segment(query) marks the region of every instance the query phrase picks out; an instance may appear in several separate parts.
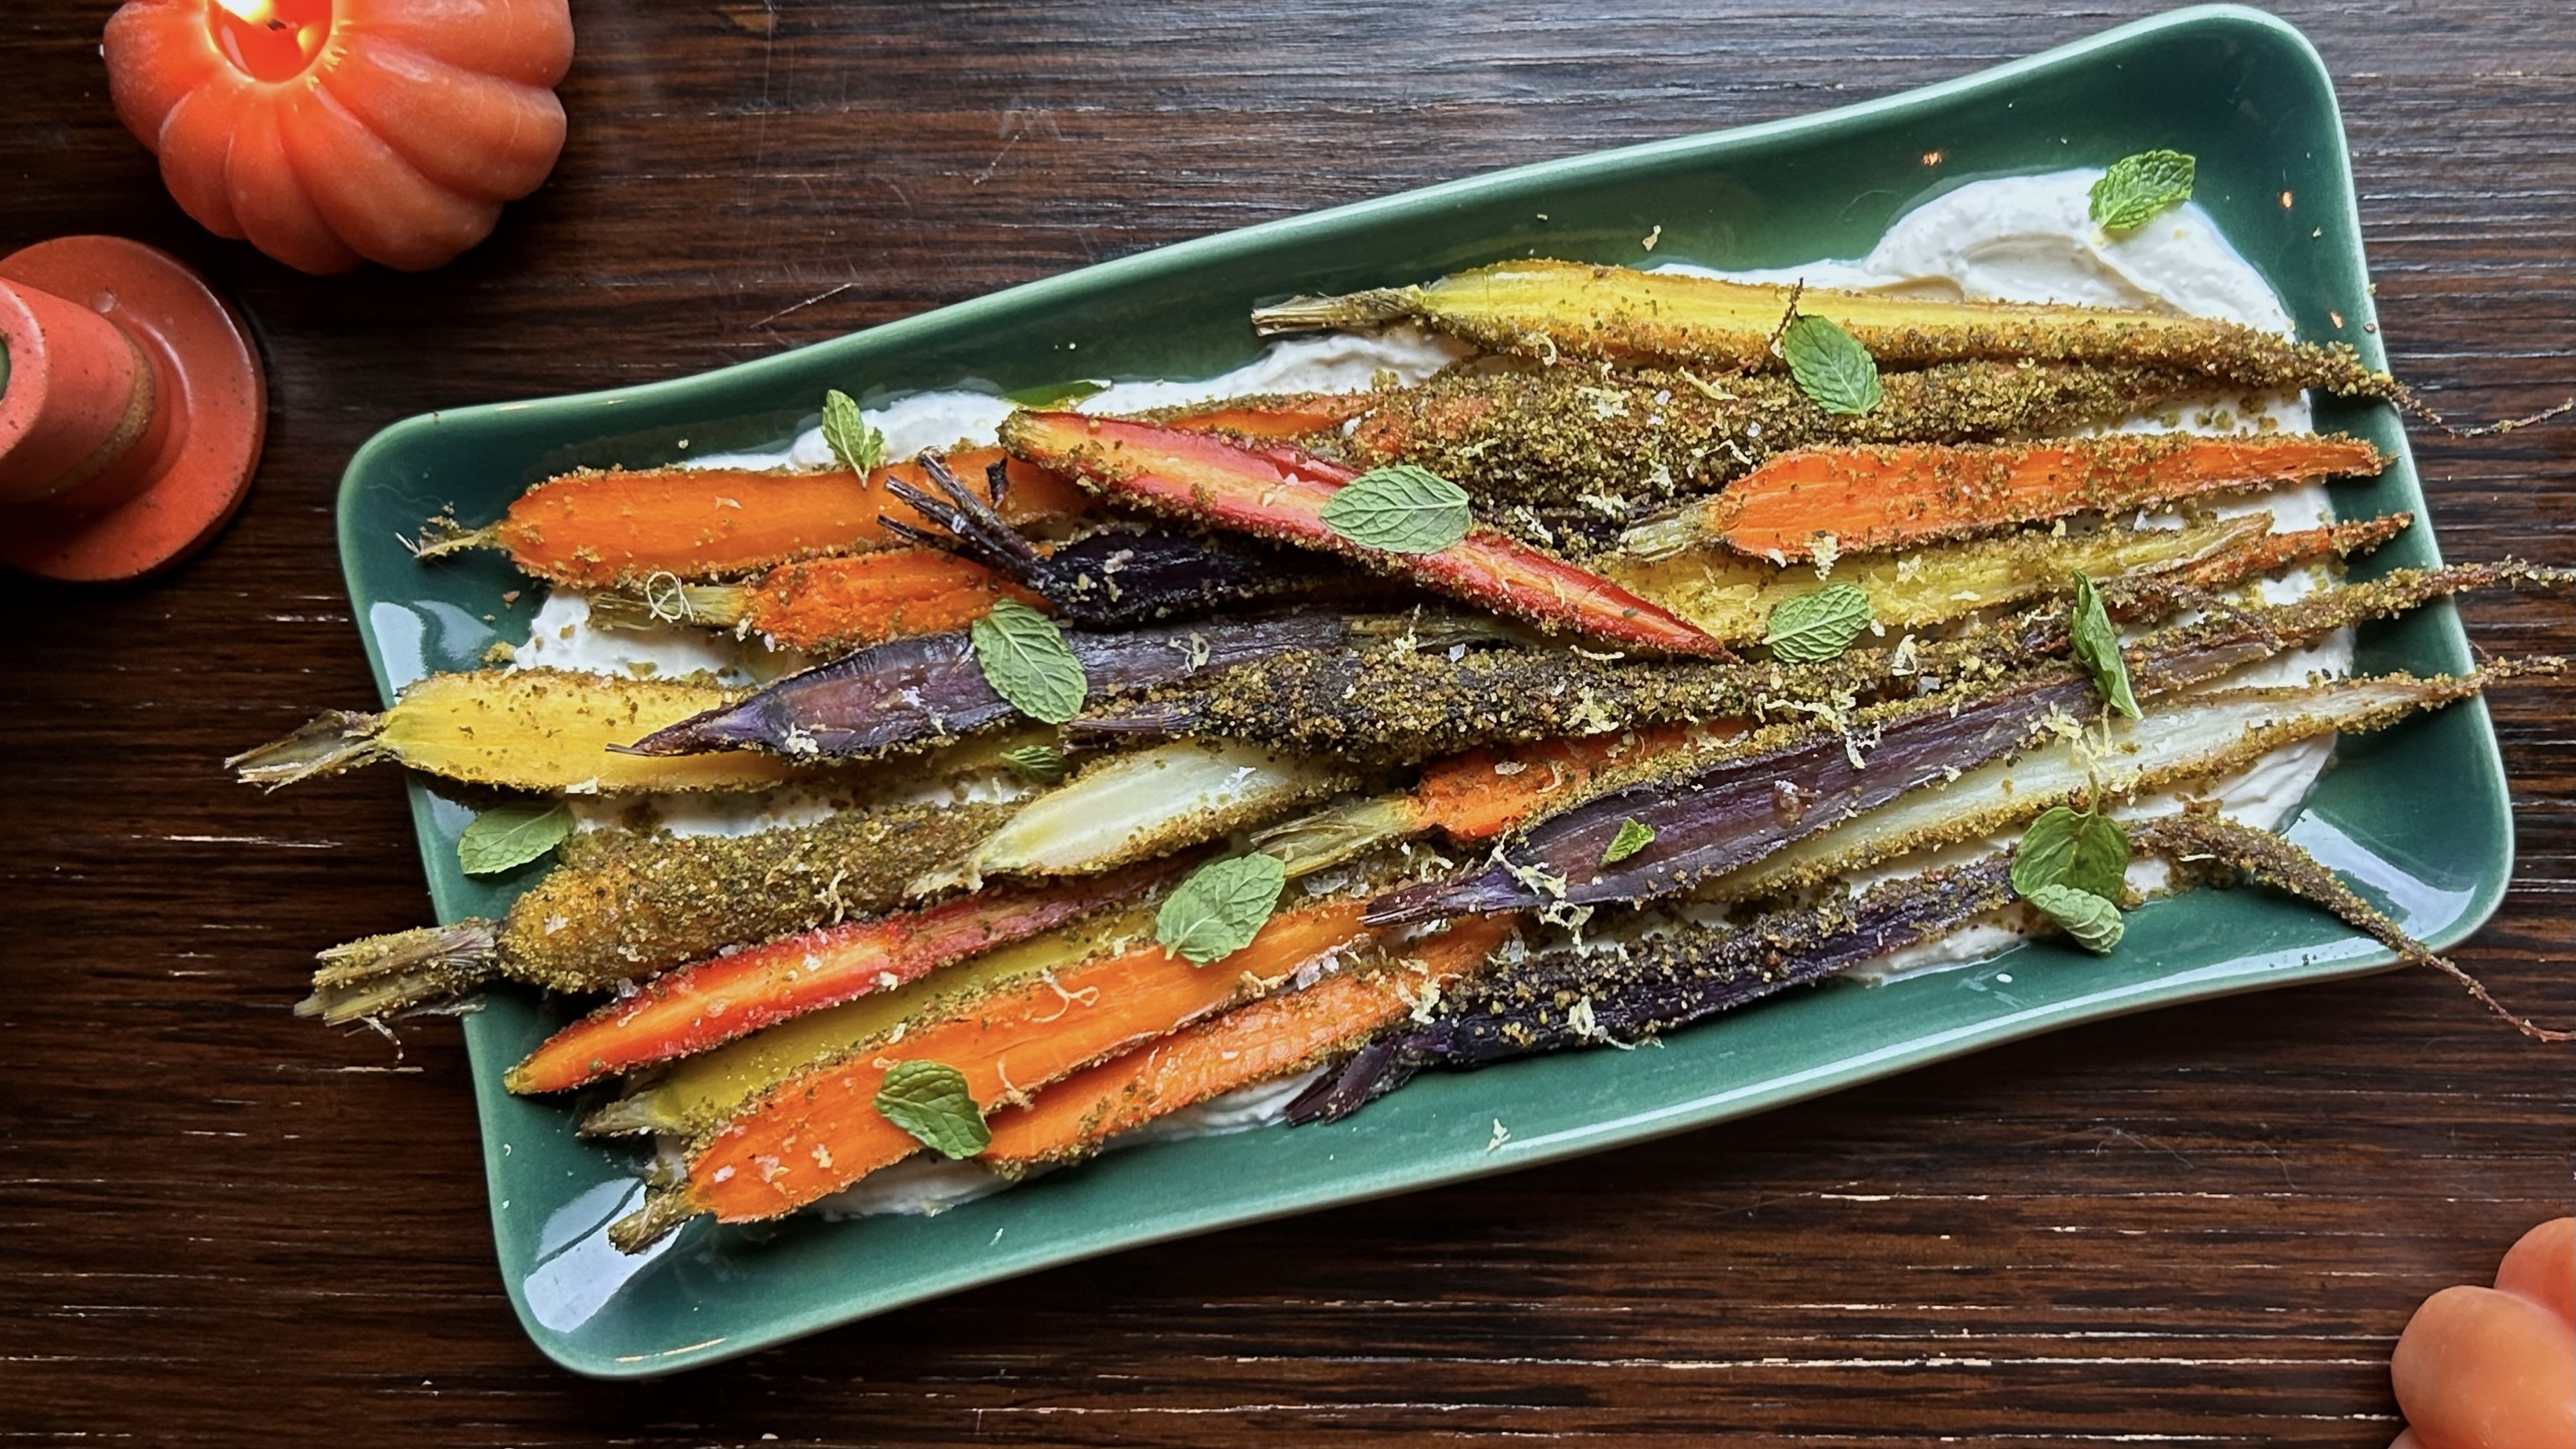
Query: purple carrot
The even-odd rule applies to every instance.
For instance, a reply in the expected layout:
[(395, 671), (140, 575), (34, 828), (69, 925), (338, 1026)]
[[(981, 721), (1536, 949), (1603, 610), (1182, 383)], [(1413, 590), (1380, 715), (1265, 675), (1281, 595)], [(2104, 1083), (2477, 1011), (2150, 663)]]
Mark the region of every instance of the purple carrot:
[[(757, 747), (797, 758), (849, 758), (960, 736), (1014, 717), (1014, 708), (987, 684), (965, 630), (889, 641), (778, 681), (738, 704), (694, 716), (624, 747), (629, 754), (674, 755)], [(1082, 666), (1092, 698), (1139, 690), (1293, 651), (1339, 648), (1349, 627), (1337, 613), (1308, 612), (1261, 619), (1170, 625), (1111, 634), (1067, 631), (1065, 640)]]
[[(886, 529), (921, 544), (953, 552), (1007, 575), (1047, 600), (1060, 619), (1103, 628), (1195, 616), (1225, 604), (1307, 591), (1334, 575), (1303, 557), (1253, 544), (1161, 530), (1107, 529), (1042, 553), (985, 501), (961, 483), (935, 454), (923, 453), (917, 460), (938, 490), (938, 496), (896, 477), (888, 479), (889, 492), (940, 527), (928, 530), (889, 516), (879, 520)], [(997, 461), (987, 473), (996, 502), (1006, 486), (1007, 464)]]
[(2009, 860), (1999, 856), (1960, 867), (1886, 882), (1853, 899), (1766, 914), (1743, 923), (1696, 925), (1633, 945), (1623, 952), (1553, 951), (1494, 968), (1451, 988), (1427, 1021), (1375, 1039), (1335, 1074), (1315, 1083), (1286, 1109), (1292, 1124), (1336, 1120), (1405, 1083), (1426, 1065), (1469, 1068), (1500, 1060), (1607, 1041), (1633, 1043), (1950, 932), (2010, 902)]

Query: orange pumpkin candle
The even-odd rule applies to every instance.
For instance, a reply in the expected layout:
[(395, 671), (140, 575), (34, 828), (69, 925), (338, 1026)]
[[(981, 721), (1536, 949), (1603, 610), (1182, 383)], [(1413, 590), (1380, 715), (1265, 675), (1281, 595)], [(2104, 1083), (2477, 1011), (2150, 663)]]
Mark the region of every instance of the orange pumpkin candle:
[(564, 0), (130, 0), (109, 20), (103, 44), (116, 111), (131, 131), (159, 155), (165, 183), (184, 210), (206, 227), (310, 273), (338, 272), (368, 260), (406, 271), (440, 266), (491, 233), (503, 202), (528, 194), (548, 176), (563, 144), (565, 116), (552, 90), (568, 69), (574, 41)]

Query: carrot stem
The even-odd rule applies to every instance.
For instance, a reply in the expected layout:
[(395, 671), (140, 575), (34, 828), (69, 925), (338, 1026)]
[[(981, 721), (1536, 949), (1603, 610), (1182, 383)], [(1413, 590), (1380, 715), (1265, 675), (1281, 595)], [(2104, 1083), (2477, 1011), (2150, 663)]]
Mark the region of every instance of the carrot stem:
[(1724, 656), (1725, 647), (1704, 632), (1615, 584), (1479, 524), (1457, 543), (1433, 553), (1402, 554), (1366, 547), (1340, 536), (1322, 520), (1322, 508), (1357, 472), (1286, 446), (1252, 451), (1218, 438), (1159, 425), (1065, 413), (1019, 413), (1003, 424), (1003, 441), (1016, 457), (1070, 475), (1107, 494), (1154, 510), (1360, 561), (1442, 593), (1549, 627), (1567, 627), (1600, 639), (1664, 652)]
[(979, 893), (921, 911), (807, 931), (678, 968), (558, 1032), (504, 1075), (509, 1091), (525, 1094), (567, 1090), (615, 1073), (701, 1052), (777, 1022), (908, 983), (939, 967), (1077, 920), (1150, 888), (1172, 871), (1163, 865), (1127, 871), (1066, 889)]
[(1105, 1139), (1228, 1091), (1293, 1072), (1350, 1050), (1436, 996), (1437, 988), (1482, 967), (1511, 932), (1513, 917), (1467, 918), (1417, 945), (1408, 959), (1376, 970), (1341, 972), (1301, 991), (1257, 1000), (1140, 1049), (1075, 1073), (1038, 1094), (1033, 1104), (1000, 1110), (988, 1122), (993, 1137), (982, 1158), (1006, 1170), (1085, 1156)]
[(2368, 443), (2344, 438), (2279, 437), (2253, 438), (2126, 434), (2035, 444), (1810, 449), (1777, 456), (1696, 509), (1699, 527), (1738, 552), (1779, 561), (1812, 559), (1822, 544), (1846, 553), (1892, 548), (2094, 511), (2113, 512), (2168, 505), (2210, 491), (2330, 475), (2374, 475), (2386, 462)]

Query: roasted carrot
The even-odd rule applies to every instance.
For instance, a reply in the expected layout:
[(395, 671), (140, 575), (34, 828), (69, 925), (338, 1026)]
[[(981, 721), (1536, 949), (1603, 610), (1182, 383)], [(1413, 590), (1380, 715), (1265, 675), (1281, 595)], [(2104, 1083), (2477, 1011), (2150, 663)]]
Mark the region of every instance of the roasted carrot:
[(659, 580), (593, 596), (590, 622), (611, 627), (688, 623), (761, 635), (778, 647), (809, 652), (858, 648), (896, 638), (964, 628), (1005, 597), (1044, 610), (1044, 600), (979, 563), (933, 548), (911, 546), (783, 564), (751, 582), (699, 584)]
[(701, 1139), (790, 1080), (822, 1067), (878, 1053), (922, 1025), (950, 1020), (1007, 991), (1099, 956), (1127, 949), (1153, 937), (1155, 910), (1149, 906), (1083, 922), (987, 952), (894, 989), (804, 1015), (675, 1063), (641, 1082), (630, 1079), (627, 1094), (594, 1110), (580, 1125), (584, 1135), (670, 1134), (685, 1139)]
[(1480, 843), (1573, 796), (1610, 771), (1625, 769), (1704, 741), (1728, 737), (1741, 731), (1737, 722), (1727, 721), (1691, 726), (1667, 726), (1474, 749), (1428, 765), (1414, 791), (1341, 803), (1256, 835), (1256, 848), (1281, 860), (1293, 877), (1319, 871), (1395, 842), (1437, 831), (1462, 844)]
[[(504, 549), (524, 572), (559, 584), (593, 588), (644, 581), (659, 573), (692, 580), (738, 576), (803, 557), (880, 546), (891, 539), (880, 515), (916, 523), (924, 521), (886, 489), (890, 477), (921, 485), (928, 475), (913, 462), (874, 469), (864, 480), (846, 469), (763, 472), (727, 469), (585, 470), (546, 480), (514, 500), (502, 520), (475, 530), (434, 529), (420, 551), (424, 558), (478, 546)], [(1036, 467), (1010, 466), (1002, 512), (1015, 523), (1088, 511), (1083, 492)], [(950, 455), (952, 468), (977, 471), (1002, 458), (997, 449), (975, 449)]]
[(2091, 511), (2114, 512), (2167, 505), (2206, 492), (2322, 476), (2375, 474), (2386, 462), (2368, 443), (2352, 439), (2278, 436), (2256, 438), (2125, 434), (2036, 444), (1809, 449), (1776, 457), (1693, 510), (1698, 529), (1741, 553), (1781, 561), (1813, 558), (1820, 547), (1855, 553), (1959, 536)]
[(1434, 553), (1402, 554), (1366, 547), (1341, 536), (1323, 521), (1323, 506), (1358, 474), (1349, 468), (1285, 447), (1253, 450), (1213, 437), (1157, 425), (1060, 413), (1019, 413), (1002, 425), (1004, 444), (1014, 455), (1044, 468), (1074, 475), (1086, 484), (1122, 501), (1288, 544), (1348, 557), (1447, 594), (1548, 627), (1566, 627), (1600, 639), (1666, 652), (1724, 656), (1725, 648), (1700, 630), (1606, 580), (1479, 524), (1457, 542)]
[(2386, 375), (2369, 369), (2349, 346), (2302, 344), (2236, 324), (2195, 316), (2050, 304), (1937, 300), (1809, 287), (1791, 287), (1547, 259), (1522, 259), (1462, 272), (1423, 286), (1381, 289), (1337, 297), (1304, 297), (1253, 312), (1254, 328), (1263, 335), (1413, 320), (1491, 348), (1543, 357), (1753, 369), (1773, 364), (1772, 341), (1789, 309), (1834, 320), (1861, 341), (1882, 364), (1902, 366), (1970, 359), (2148, 365), (2238, 386), (2267, 389), (2318, 387), (2349, 395), (2389, 397), (2395, 388)]
[(1372, 1035), (1436, 998), (1438, 988), (1483, 966), (1513, 929), (1513, 917), (1467, 918), (1410, 948), (1405, 959), (1367, 970), (1346, 970), (1297, 992), (1257, 1000), (1139, 1049), (1078, 1072), (1038, 1093), (1032, 1104), (1001, 1109), (987, 1123), (993, 1137), (981, 1159), (1007, 1170), (1078, 1158), (1096, 1149), (1104, 1139), (1236, 1088), (1288, 1074), (1352, 1050)]
[[(1958, 619), (1980, 610), (2066, 590), (2071, 575), (2081, 573), (2096, 580), (2169, 575), (2261, 543), (2270, 525), (2268, 516), (2253, 514), (2164, 528), (2109, 526), (2063, 535), (2044, 529), (2028, 529), (2000, 536), (1932, 543), (1914, 551), (1871, 555), (1838, 562), (1831, 579), (1866, 591), (1873, 621), (1888, 627), (1915, 627)], [(1627, 552), (1602, 560), (1604, 573), (1728, 642), (1760, 641), (1777, 607), (1820, 586), (1817, 575), (1804, 564), (1777, 565), (1736, 555), (1719, 546), (1687, 547), (1666, 556), (1670, 534), (1691, 535), (1689, 524), (1672, 521), (1640, 526), (1621, 541)]]
[(1151, 889), (1174, 872), (1175, 864), (1157, 863), (1066, 887), (977, 893), (925, 910), (807, 931), (675, 969), (558, 1032), (504, 1075), (509, 1091), (525, 1094), (568, 1090), (606, 1075), (700, 1052), (775, 1023), (910, 982), (941, 966), (1067, 924)]
[(529, 791), (591, 793), (749, 788), (780, 783), (813, 772), (786, 760), (749, 754), (656, 758), (611, 753), (607, 747), (739, 700), (746, 692), (690, 681), (629, 678), (549, 669), (432, 674), (406, 687), (389, 708), (378, 715), (331, 711), (285, 737), (227, 760), (244, 782), (274, 787), (387, 759), (426, 773), (466, 783)]
[(1436, 828), (1458, 842), (1486, 841), (1522, 822), (1553, 801), (1581, 791), (1599, 775), (1682, 749), (1696, 740), (1739, 733), (1740, 725), (1729, 723), (1703, 727), (1668, 726), (1495, 749), (1478, 749), (1437, 762), (1426, 770), (1411, 797), (1415, 815), (1425, 829)]
[(1103, 1058), (1262, 993), (1312, 959), (1362, 938), (1358, 903), (1345, 899), (1276, 915), (1245, 948), (1203, 970), (1153, 944), (1084, 963), (976, 1004), (966, 1016), (917, 1028), (876, 1056), (828, 1067), (789, 1081), (691, 1152), (683, 1181), (648, 1197), (646, 1206), (610, 1230), (620, 1246), (632, 1251), (690, 1217), (711, 1212), (724, 1221), (758, 1220), (790, 1212), (918, 1151), (921, 1144), (878, 1112), (874, 1102), (888, 1069), (898, 1061), (933, 1061), (958, 1070), (979, 1107), (989, 1110)]
[(476, 918), (363, 939), (324, 951), (312, 994), (296, 1010), (334, 1023), (382, 1014), (457, 993), (496, 975), (561, 990), (600, 991), (699, 958), (739, 942), (765, 940), (899, 904), (912, 878), (972, 847), (1012, 812), (998, 801), (845, 810), (815, 823), (734, 837), (669, 835), (623, 828), (576, 832), (562, 844), (560, 866), (516, 899), (499, 921)]
[(2177, 572), (2174, 581), (2193, 588), (2214, 589), (2233, 587), (2291, 566), (2372, 551), (2412, 526), (2413, 514), (2401, 512), (2376, 518), (2264, 536), (2199, 561)]
[(1286, 441), (1318, 435), (1368, 411), (1379, 401), (1375, 393), (1311, 393), (1253, 396), (1158, 410), (1138, 415), (1142, 419), (1194, 431), (1218, 432), (1245, 438)]

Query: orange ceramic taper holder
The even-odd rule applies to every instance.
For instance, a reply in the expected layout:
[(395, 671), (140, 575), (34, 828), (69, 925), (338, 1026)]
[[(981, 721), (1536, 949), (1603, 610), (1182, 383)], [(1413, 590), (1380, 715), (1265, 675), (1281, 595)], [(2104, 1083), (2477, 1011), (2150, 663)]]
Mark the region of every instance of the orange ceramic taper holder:
[(238, 315), (191, 270), (162, 251), (117, 237), (75, 236), (49, 240), (0, 259), (0, 561), (51, 578), (84, 581), (128, 580), (169, 566), (211, 539), (237, 508), (257, 467), (265, 431), (265, 383), (256, 350)]

